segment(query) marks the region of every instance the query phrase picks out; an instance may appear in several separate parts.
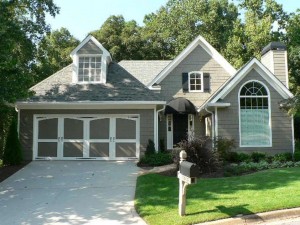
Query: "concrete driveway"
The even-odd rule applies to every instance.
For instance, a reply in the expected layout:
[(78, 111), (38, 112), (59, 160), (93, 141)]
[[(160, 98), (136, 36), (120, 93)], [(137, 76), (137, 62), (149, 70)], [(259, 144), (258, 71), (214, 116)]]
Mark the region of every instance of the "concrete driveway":
[(57, 225), (98, 224), (104, 225), (125, 224), (133, 224), (142, 225), (146, 224), (136, 213), (134, 209), (133, 202), (138, 169), (133, 162), (80, 161), (36, 161), (29, 164), (21, 170), (0, 184), (0, 224), (13, 225), (17, 224), (26, 225), (40, 224), (49, 225), (53, 224)]

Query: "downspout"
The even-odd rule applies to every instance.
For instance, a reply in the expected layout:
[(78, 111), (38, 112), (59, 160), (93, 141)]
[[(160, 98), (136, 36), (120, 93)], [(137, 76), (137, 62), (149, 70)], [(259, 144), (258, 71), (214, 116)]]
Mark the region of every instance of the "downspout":
[(15, 106), (15, 110), (18, 114), (17, 119), (17, 129), (18, 137), (19, 137), (20, 123), (20, 112), (17, 107), (18, 106)]
[(159, 138), (158, 129), (158, 117), (160, 112), (164, 110), (165, 110), (166, 106), (165, 104), (164, 107), (161, 109), (156, 111), (156, 117), (155, 121), (156, 119), (156, 124), (155, 128), (156, 132), (155, 130), (156, 135), (155, 140), (156, 151), (158, 152), (158, 146), (159, 148), (158, 142)]
[(212, 121), (212, 141), (213, 139), (212, 144), (212, 148), (214, 148), (214, 144), (215, 134), (215, 122), (214, 113), (213, 112), (208, 110), (206, 106), (205, 109), (208, 113), (212, 114), (211, 115)]

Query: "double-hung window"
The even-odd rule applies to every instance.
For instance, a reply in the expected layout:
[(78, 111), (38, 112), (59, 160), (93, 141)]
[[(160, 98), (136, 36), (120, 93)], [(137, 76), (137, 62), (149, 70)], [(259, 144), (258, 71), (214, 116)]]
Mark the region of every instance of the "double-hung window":
[(98, 56), (79, 56), (78, 73), (78, 82), (100, 82), (101, 80), (101, 56), (97, 55)]
[(201, 72), (197, 72), (193, 71), (188, 74), (189, 76), (189, 92), (203, 92), (203, 73)]
[(270, 98), (268, 90), (263, 84), (257, 81), (250, 81), (245, 84), (240, 90), (239, 97), (240, 121), (240, 147), (270, 147), (272, 138), (271, 137), (270, 106)]

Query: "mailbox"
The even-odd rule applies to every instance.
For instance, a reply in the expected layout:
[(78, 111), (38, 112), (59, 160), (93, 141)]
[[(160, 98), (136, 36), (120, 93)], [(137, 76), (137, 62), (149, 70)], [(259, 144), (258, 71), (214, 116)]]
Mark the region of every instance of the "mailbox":
[(190, 162), (184, 161), (180, 163), (180, 174), (181, 174), (187, 177), (198, 177), (199, 175), (199, 167), (195, 164)]

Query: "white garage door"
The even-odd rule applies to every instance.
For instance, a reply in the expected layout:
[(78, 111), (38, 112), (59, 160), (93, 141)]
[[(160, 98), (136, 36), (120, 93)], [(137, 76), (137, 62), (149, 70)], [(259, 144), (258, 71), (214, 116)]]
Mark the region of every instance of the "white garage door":
[(50, 159), (65, 160), (84, 159), (121, 160), (134, 159), (139, 158), (139, 115), (84, 115), (77, 116), (63, 115), (34, 115), (34, 136), (33, 159)]

